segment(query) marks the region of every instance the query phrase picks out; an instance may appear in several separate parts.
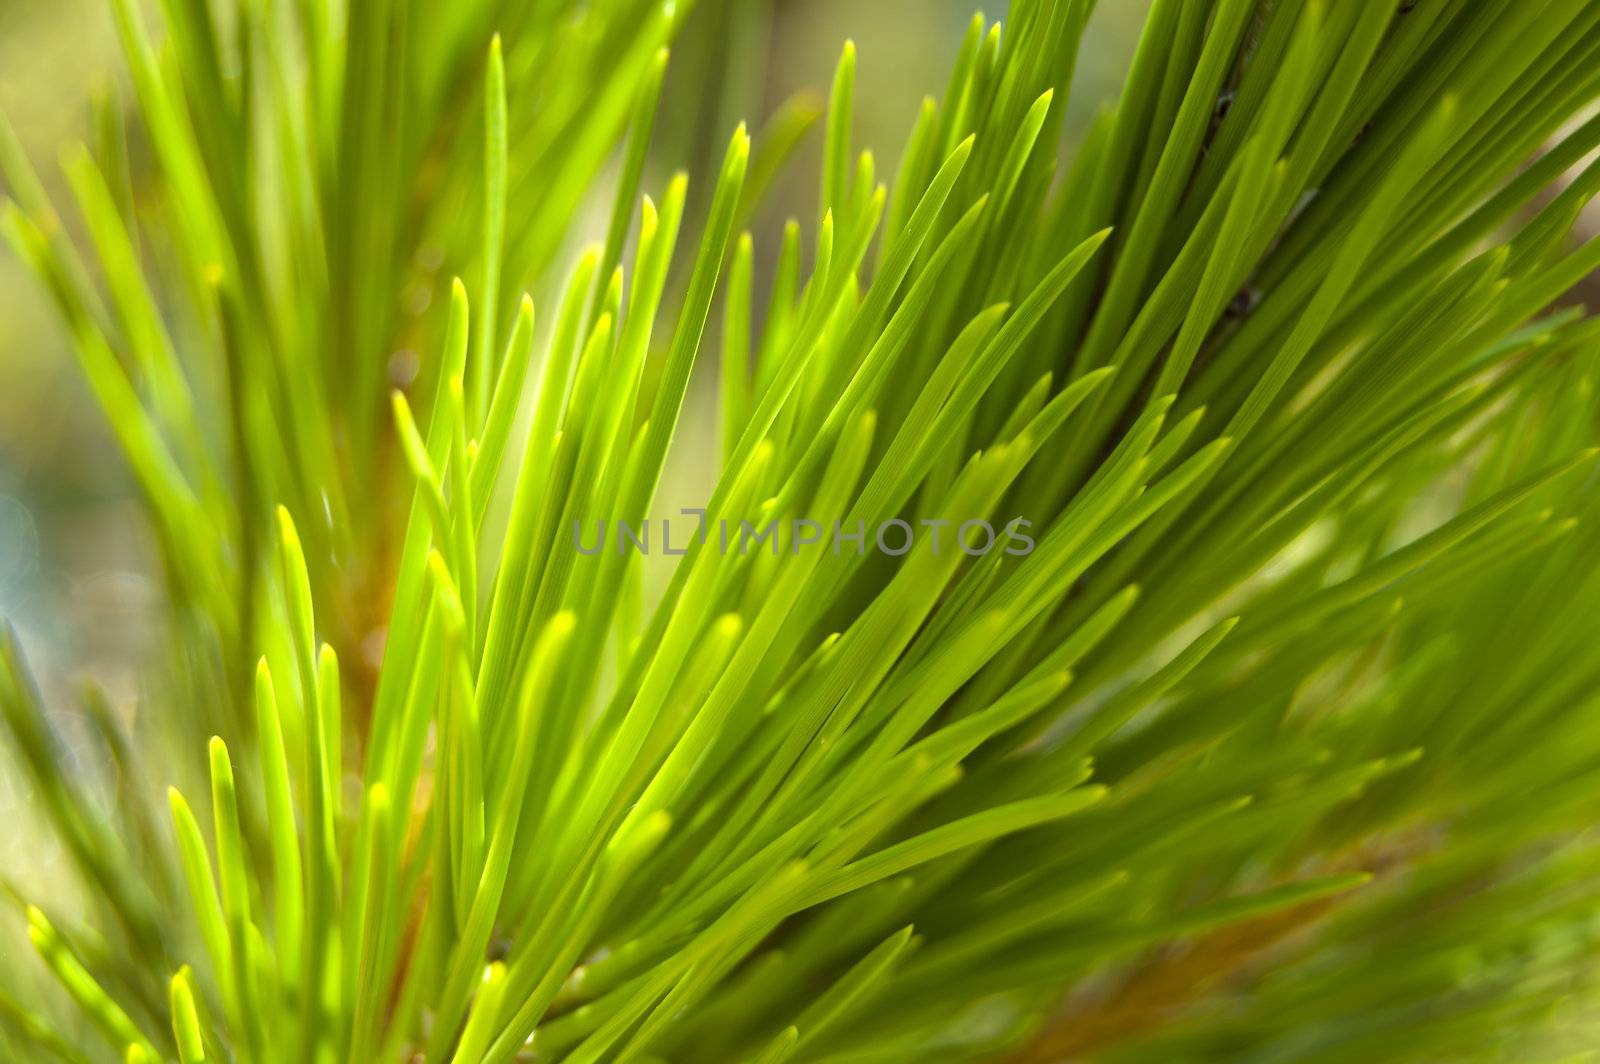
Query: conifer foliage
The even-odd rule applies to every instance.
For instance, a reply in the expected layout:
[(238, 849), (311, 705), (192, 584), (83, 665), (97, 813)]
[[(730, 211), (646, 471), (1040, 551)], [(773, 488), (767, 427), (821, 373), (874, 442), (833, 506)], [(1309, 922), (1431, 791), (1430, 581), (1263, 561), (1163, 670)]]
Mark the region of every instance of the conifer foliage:
[[(1094, 0), (1015, 0), (1005, 24), (973, 18), (947, 84), (912, 119), (891, 174), (852, 139), (857, 53), (846, 44), (823, 112), (795, 103), (732, 135), (718, 170), (649, 187), (657, 111), (699, 105), (704, 71), (666, 77), (693, 5), (647, 0), (162, 0), (157, 31), (139, 0), (112, 0), (130, 92), (100, 113), (93, 145), (65, 151), (61, 201), (0, 122), (4, 235), (55, 308), (145, 505), (165, 574), (164, 642), (131, 720), (91, 690), (84, 706), (44, 706), (15, 636), (0, 646), (0, 729), (88, 904), (16, 898), (36, 953), (0, 977), (0, 1056), (27, 1061), (761, 1062), (1565, 1060), (1600, 1043), (1600, 853), (1593, 836), (1600, 774), (1600, 487), (1595, 362), (1600, 326), (1567, 297), (1600, 263), (1579, 216), (1600, 185), (1600, 3), (1578, 0), (1155, 0), (1119, 94), (1086, 131), (1065, 129), (1068, 93)], [(702, 524), (657, 590), (632, 544), (578, 551), (574, 528), (649, 526), (692, 388), (716, 389), (722, 438)], [(769, 228), (765, 193), (815, 119), (823, 152), (815, 213)], [(82, 710), (109, 752), (104, 780), (69, 770), (54, 721)], [(1023, 520), (1029, 549), (968, 550), (970, 532)], [(743, 523), (777, 531), (751, 550), (718, 537)]]

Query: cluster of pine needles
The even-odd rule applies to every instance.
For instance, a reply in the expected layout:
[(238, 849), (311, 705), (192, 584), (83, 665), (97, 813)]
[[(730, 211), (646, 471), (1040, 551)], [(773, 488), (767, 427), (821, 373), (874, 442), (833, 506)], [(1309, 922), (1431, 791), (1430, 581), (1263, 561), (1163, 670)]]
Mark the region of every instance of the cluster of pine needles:
[[(0, 996), (0, 1057), (75, 1062), (789, 1062), (1567, 1060), (1600, 1044), (1600, 771), (1599, 325), (1567, 296), (1600, 265), (1600, 243), (1573, 233), (1600, 180), (1600, 3), (1575, 0), (1155, 0), (1117, 100), (1081, 130), (1063, 119), (1093, 0), (1015, 0), (1005, 25), (974, 17), (942, 95), (925, 99), (889, 174), (852, 142), (856, 53), (846, 46), (824, 108), (797, 99), (733, 139), (692, 197), (684, 175), (646, 191), (661, 108), (713, 109), (702, 71), (670, 72), (668, 49), (699, 17), (683, 0), (164, 0), (159, 48), (138, 0), (113, 0), (131, 106), (113, 92), (48, 184), (0, 122), (4, 234), (54, 305), (144, 503), (165, 579), (162, 647), (131, 707), (97, 694), (46, 709), (14, 635), (0, 649), (0, 732), (85, 901), (9, 889), (38, 957), (7, 959)], [(721, 439), (707, 521), (779, 523), (778, 550), (734, 551), (695, 537), (656, 589), (641, 551), (575, 551), (572, 527), (652, 520), (677, 427), (702, 380), (717, 393)], [(797, 549), (798, 521), (1012, 521), (1033, 527), (1034, 551)], [(766, 194), (814, 123), (823, 147), (815, 216), (770, 218)], [(69, 768), (58, 721), (78, 714), (108, 754)]]

